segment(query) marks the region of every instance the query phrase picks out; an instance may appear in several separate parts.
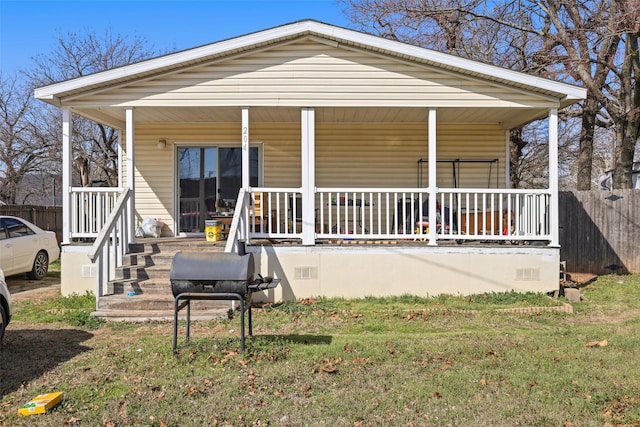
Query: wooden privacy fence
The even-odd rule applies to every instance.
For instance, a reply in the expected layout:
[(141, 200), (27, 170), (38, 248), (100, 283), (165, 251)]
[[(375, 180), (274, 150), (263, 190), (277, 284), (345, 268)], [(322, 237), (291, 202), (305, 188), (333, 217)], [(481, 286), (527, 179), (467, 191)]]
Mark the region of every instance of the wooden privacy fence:
[(612, 191), (593, 190), (589, 191), (559, 192), (559, 235), (561, 247), (560, 256), (566, 263), (567, 271), (574, 272), (598, 274), (619, 273), (640, 273), (640, 190), (616, 190)]
[(44, 230), (48, 230), (56, 232), (59, 242), (62, 235), (62, 207), (56, 206), (14, 205), (5, 205), (0, 207), (0, 215), (5, 215), (19, 217), (31, 222)]

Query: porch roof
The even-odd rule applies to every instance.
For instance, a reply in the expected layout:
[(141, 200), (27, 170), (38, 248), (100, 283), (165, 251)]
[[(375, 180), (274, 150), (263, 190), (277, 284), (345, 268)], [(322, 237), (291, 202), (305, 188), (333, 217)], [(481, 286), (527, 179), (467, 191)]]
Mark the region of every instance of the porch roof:
[[(443, 72), (507, 88), (555, 102), (561, 108), (585, 98), (586, 90), (579, 87), (407, 44), (311, 20), (304, 20), (178, 52), (133, 64), (61, 82), (35, 89), (35, 97), (53, 105), (72, 107), (77, 112), (93, 119), (117, 127), (122, 127), (124, 115), (124, 105), (109, 105), (75, 106), (84, 97), (185, 70), (222, 60), (234, 58), (305, 38), (328, 46), (344, 48), (419, 66), (435, 68)], [(483, 108), (481, 113), (475, 108), (477, 116), (457, 108), (437, 117), (439, 121), (484, 121), (506, 123), (505, 127), (517, 126), (545, 115), (546, 108), (526, 108), (515, 114), (512, 108)], [(198, 109), (208, 121), (227, 121), (240, 115), (236, 105), (230, 105), (226, 111), (219, 106), (193, 105), (185, 104), (178, 106), (153, 107), (155, 111), (145, 119), (145, 111), (140, 111), (136, 120), (147, 121), (182, 121), (194, 121), (194, 108)], [(287, 121), (287, 111), (284, 107), (275, 118), (272, 113), (252, 115), (252, 120), (265, 121)], [(360, 112), (359, 121), (386, 120), (374, 107)], [(422, 121), (426, 113), (414, 108), (414, 113), (394, 114), (396, 122), (399, 116), (405, 121)], [(162, 119), (158, 118), (164, 108), (168, 113)], [(325, 110), (328, 121), (332, 111)]]

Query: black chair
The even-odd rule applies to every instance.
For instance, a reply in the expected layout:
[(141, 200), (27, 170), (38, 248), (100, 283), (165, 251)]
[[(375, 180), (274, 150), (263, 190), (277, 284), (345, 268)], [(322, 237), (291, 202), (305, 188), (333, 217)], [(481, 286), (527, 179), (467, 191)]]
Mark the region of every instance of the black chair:
[[(437, 232), (440, 233), (443, 227), (447, 233), (456, 229), (456, 224), (455, 211), (453, 217), (453, 228), (451, 222), (450, 208), (447, 206), (442, 207), (440, 203), (436, 201), (436, 222)], [(428, 228), (430, 223), (429, 218), (429, 202), (427, 198), (423, 203), (422, 208), (422, 217), (420, 217), (420, 213), (418, 209), (418, 203), (415, 204), (416, 208), (415, 212), (416, 224), (416, 228), (421, 227), (424, 229)], [(444, 214), (444, 220), (443, 222), (442, 214)]]
[[(302, 217), (302, 198), (299, 196), (290, 196), (288, 203), (288, 222), (287, 229), (293, 232), (297, 232), (301, 231)], [(300, 227), (296, 226), (300, 223)]]

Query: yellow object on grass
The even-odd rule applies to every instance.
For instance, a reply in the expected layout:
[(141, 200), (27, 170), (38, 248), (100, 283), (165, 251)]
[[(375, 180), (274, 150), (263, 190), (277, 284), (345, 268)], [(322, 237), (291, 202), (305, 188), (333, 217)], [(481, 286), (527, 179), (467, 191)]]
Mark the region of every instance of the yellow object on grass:
[(52, 393), (44, 394), (37, 396), (27, 403), (18, 409), (18, 411), (20, 414), (25, 416), (45, 413), (57, 405), (62, 399), (63, 392), (56, 392)]

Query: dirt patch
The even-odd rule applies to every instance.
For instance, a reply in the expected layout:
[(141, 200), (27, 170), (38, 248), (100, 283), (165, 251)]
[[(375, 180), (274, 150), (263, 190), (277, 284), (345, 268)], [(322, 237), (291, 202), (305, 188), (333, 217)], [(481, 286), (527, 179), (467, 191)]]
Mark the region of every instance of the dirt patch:
[(14, 303), (25, 300), (30, 300), (36, 302), (60, 296), (60, 280), (59, 275), (49, 275), (41, 280), (30, 280), (24, 275), (11, 276), (6, 278), (8, 288)]
[(566, 282), (568, 283), (564, 286), (583, 286), (595, 280), (598, 276), (593, 274), (587, 273), (577, 273), (567, 272), (567, 278)]

